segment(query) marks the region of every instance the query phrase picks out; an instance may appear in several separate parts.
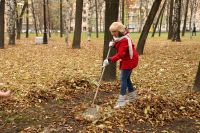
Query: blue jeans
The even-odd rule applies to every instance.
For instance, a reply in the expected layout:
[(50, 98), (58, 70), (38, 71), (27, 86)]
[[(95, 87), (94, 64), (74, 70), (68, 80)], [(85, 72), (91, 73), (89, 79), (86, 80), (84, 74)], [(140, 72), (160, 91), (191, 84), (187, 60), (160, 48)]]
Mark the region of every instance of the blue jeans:
[(135, 89), (133, 86), (133, 85), (130, 78), (132, 71), (133, 70), (121, 70), (121, 78), (120, 76), (121, 84), (121, 88), (120, 93), (121, 95), (125, 95), (126, 94), (126, 90), (128, 86), (128, 91), (129, 93), (134, 91)]

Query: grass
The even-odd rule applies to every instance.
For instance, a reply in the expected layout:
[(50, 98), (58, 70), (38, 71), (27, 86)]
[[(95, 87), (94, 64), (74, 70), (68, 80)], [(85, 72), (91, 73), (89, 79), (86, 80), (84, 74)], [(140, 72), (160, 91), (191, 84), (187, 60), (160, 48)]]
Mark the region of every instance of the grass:
[[(150, 38), (150, 40), (155, 38), (156, 39), (160, 38), (161, 39), (167, 39), (168, 37), (168, 33), (164, 32), (163, 32), (159, 38), (158, 33), (156, 33), (154, 37), (151, 37), (152, 33), (149, 33), (148, 38), (149, 40)], [(140, 33), (137, 32), (133, 33), (133, 32), (130, 34), (132, 39), (138, 41), (140, 36)], [(181, 36), (181, 38), (185, 40), (190, 39), (190, 34), (191, 36), (190, 32), (186, 32), (184, 37)], [(52, 33), (52, 38), (58, 39), (59, 37), (60, 39), (60, 33)], [(82, 32), (82, 40), (87, 40), (87, 34), (86, 32)], [(103, 40), (104, 36), (104, 33), (102, 32), (99, 33), (99, 38), (97, 39), (102, 40)], [(72, 42), (73, 38), (74, 33), (72, 32), (70, 33), (69, 34), (69, 38)], [(96, 39), (96, 33), (92, 33), (92, 35), (91, 39)], [(196, 37), (194, 36), (191, 38), (195, 38), (199, 36), (200, 36), (200, 32), (197, 32), (197, 33)], [(35, 34), (34, 33), (30, 33), (29, 36), (31, 37), (35, 37)], [(26, 34), (22, 34), (22, 37), (26, 36), (24, 35)], [(43, 36), (43, 34), (39, 34), (39, 36)], [(64, 35), (63, 35), (64, 37), (63, 38), (66, 36)]]

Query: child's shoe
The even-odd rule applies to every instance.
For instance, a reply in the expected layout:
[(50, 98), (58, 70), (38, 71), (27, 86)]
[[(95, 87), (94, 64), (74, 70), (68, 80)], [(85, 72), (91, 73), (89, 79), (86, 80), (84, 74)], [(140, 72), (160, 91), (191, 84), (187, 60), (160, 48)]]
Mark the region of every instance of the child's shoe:
[(115, 106), (113, 107), (116, 109), (120, 108), (121, 107), (125, 106), (126, 102), (125, 99), (125, 95), (119, 95), (119, 97)]
[(125, 102), (130, 102), (131, 103), (135, 101), (137, 96), (136, 91), (132, 91), (134, 92), (130, 92), (128, 95), (128, 100)]

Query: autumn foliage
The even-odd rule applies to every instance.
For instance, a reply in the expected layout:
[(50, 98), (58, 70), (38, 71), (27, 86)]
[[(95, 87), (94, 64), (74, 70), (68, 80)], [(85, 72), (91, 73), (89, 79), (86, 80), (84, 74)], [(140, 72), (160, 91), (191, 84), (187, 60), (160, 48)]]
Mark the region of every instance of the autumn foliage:
[[(8, 46), (3, 50), (0, 51), (1, 85), (1, 90), (12, 90), (12, 97), (0, 100), (1, 117), (0, 118), (1, 132), (20, 132), (24, 133), (29, 132), (95, 132), (99, 131), (112, 132), (132, 132), (175, 131), (179, 132), (191, 130), (195, 132), (199, 130), (200, 106), (200, 94), (192, 90), (194, 80), (198, 65), (200, 54), (200, 46), (196, 37), (193, 41), (184, 40), (180, 43), (176, 43), (156, 38), (156, 44), (154, 39), (149, 39), (146, 45), (144, 55), (140, 56), (140, 60), (138, 68), (134, 72), (132, 78), (137, 89), (138, 96), (136, 101), (122, 109), (114, 110), (113, 107), (116, 101), (119, 90), (119, 81), (102, 83), (97, 99), (96, 104), (102, 108), (99, 117), (93, 121), (87, 121), (82, 116), (82, 112), (90, 106), (97, 84), (98, 79), (100, 75), (103, 49), (102, 40), (93, 40), (90, 44), (86, 44), (83, 40), (81, 49), (76, 49), (66, 48), (64, 41), (51, 38), (48, 45), (34, 45), (33, 38), (28, 40), (21, 40), (17, 46)], [(178, 128), (180, 123), (186, 128)]]

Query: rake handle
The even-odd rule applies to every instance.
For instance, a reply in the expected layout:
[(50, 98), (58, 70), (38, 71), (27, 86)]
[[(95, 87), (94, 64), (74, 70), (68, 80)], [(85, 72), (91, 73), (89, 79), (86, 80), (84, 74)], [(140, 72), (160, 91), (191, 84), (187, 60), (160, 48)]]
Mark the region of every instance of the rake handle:
[[(93, 106), (96, 99), (99, 88), (101, 84), (102, 78), (105, 71), (105, 67), (103, 67), (103, 69), (98, 83), (98, 86), (95, 93), (92, 104)], [(108, 58), (111, 50), (111, 48), (110, 46), (107, 54), (107, 57), (105, 58)]]

